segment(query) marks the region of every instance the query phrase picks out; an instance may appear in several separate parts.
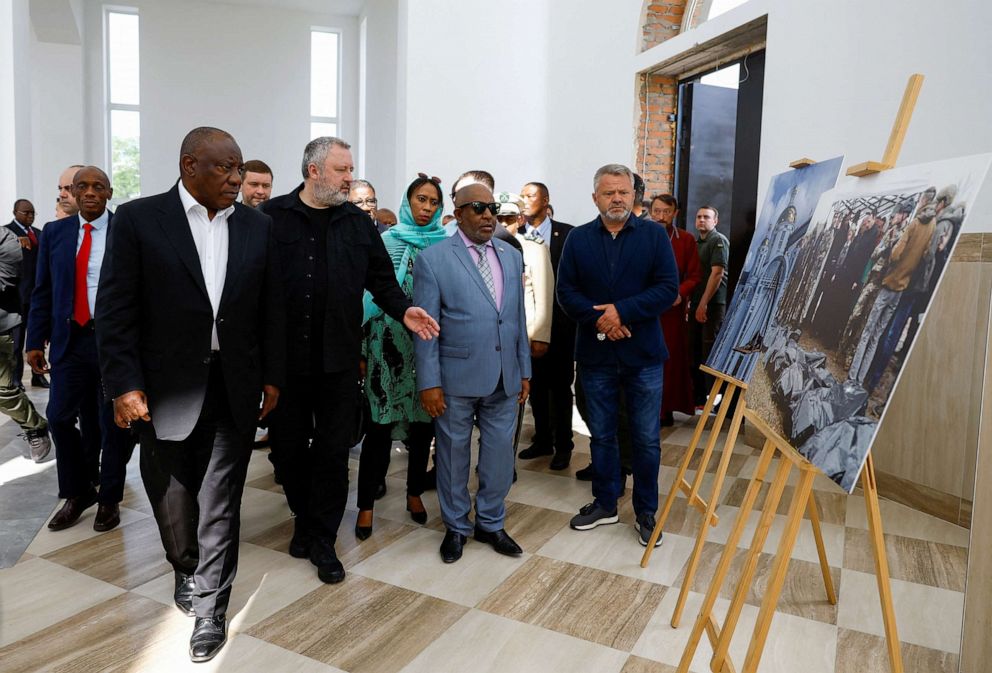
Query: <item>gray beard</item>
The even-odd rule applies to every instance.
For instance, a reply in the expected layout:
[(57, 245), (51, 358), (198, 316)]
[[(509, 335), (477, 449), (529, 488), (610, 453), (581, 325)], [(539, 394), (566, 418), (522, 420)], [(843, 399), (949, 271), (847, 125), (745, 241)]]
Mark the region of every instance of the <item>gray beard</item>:
[(630, 215), (632, 211), (625, 209), (621, 216), (615, 218), (610, 215), (608, 211), (601, 213), (603, 219), (608, 221), (612, 223), (621, 223), (625, 221)]
[(334, 207), (342, 205), (348, 199), (348, 194), (340, 190), (336, 190), (326, 186), (317, 181), (314, 181), (312, 187), (313, 198), (319, 203), (328, 207)]

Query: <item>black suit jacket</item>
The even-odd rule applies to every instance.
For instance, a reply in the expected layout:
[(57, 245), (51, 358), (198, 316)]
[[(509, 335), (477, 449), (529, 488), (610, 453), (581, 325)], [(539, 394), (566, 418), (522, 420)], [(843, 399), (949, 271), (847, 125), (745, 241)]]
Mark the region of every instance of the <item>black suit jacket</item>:
[[(38, 251), (38, 246), (34, 245), (30, 250), (22, 247), (22, 262), (18, 288), (22, 306), (27, 306), (30, 302), (31, 294), (35, 285), (35, 280)], [(10, 222), (5, 226), (17, 236), (21, 237), (26, 235), (18, 223)], [(31, 229), (39, 242), (42, 234), (42, 230), (32, 225)]]
[[(155, 434), (160, 440), (185, 440), (199, 419), (208, 381), (214, 318), (192, 235), (176, 186), (168, 192), (126, 203), (117, 209), (104, 258), (96, 306), (95, 325), (102, 374), (107, 394), (114, 397), (139, 389), (146, 393)], [(250, 435), (255, 427), (263, 384), (283, 386), (285, 375), (285, 323), (281, 280), (269, 216), (237, 203), (229, 219), (229, 253), (225, 283), (216, 320), (226, 391), (234, 421), (239, 430)]]
[[(556, 291), (552, 319), (551, 354), (556, 360), (569, 359), (574, 359), (574, 352), (576, 333), (576, 323), (564, 312), (558, 300)], [(557, 285), (559, 264), (566, 239), (574, 228), (572, 225), (551, 219), (551, 228), (550, 253), (555, 280)]]

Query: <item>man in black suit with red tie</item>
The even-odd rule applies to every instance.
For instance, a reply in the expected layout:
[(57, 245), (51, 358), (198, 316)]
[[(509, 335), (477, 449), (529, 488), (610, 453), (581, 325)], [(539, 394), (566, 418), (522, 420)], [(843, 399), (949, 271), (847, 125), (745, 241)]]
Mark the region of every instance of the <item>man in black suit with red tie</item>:
[[(551, 342), (545, 347), (532, 345), (532, 373), (530, 399), (535, 425), (535, 433), (532, 445), (518, 454), (521, 459), (530, 459), (553, 454), (550, 467), (555, 470), (565, 470), (570, 462), (573, 446), (571, 422), (573, 397), (572, 388), (574, 376), (575, 323), (564, 313), (556, 297), (553, 310)], [(572, 229), (572, 225), (553, 220), (549, 212), (549, 192), (547, 186), (539, 182), (529, 182), (521, 189), (520, 194), (524, 204), (524, 213), (528, 222), (524, 236), (548, 245), (555, 279), (565, 241)]]
[(241, 499), (257, 420), (274, 409), (285, 374), (285, 322), (279, 270), (269, 216), (235, 202), (245, 169), (240, 148), (228, 132), (203, 126), (188, 133), (181, 146), (180, 181), (168, 192), (124, 204), (117, 210), (102, 273), (96, 309), (97, 340), (106, 390), (114, 399), (115, 421), (122, 427), (134, 425), (140, 436), (142, 477), (176, 581), (176, 606), (196, 619), (189, 650), (193, 662), (211, 660), (226, 642), (226, 610), (237, 565)]

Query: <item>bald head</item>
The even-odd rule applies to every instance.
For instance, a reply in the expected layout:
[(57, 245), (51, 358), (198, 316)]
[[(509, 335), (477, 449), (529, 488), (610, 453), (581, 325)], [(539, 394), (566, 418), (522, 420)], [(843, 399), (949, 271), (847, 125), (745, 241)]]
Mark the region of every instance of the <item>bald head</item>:
[(105, 211), (108, 200), (112, 197), (113, 191), (108, 177), (103, 170), (95, 166), (86, 166), (79, 169), (75, 174), (72, 185), (72, 192), (79, 208), (79, 217), (86, 221), (90, 222), (102, 216)]
[(464, 204), (474, 201), (479, 201), (485, 203), (491, 203), (493, 200), (493, 192), (486, 185), (479, 183), (473, 183), (459, 189), (455, 194), (454, 203), (456, 208), (460, 208)]
[(78, 212), (78, 206), (72, 194), (72, 189), (73, 179), (78, 169), (83, 168), (83, 166), (78, 164), (69, 166), (60, 174), (58, 186), (59, 193), (58, 202), (60, 209), (64, 212), (66, 216), (73, 215)]

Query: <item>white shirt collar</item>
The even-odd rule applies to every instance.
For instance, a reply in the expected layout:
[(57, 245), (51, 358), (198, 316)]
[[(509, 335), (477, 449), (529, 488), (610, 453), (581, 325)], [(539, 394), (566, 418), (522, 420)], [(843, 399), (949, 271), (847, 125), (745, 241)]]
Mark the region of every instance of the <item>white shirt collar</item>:
[[(178, 183), (178, 190), (184, 211), (188, 216), (191, 211), (197, 207), (201, 208), (206, 211), (206, 207), (199, 203), (185, 187), (180, 179)], [(225, 219), (234, 211), (234, 204), (222, 210), (218, 210), (215, 216), (215, 220), (218, 217)]]
[[(88, 222), (92, 225), (93, 229), (100, 230), (105, 228), (109, 222), (109, 211), (105, 209), (102, 215), (95, 219)], [(81, 214), (77, 215), (79, 222), (80, 229), (86, 221)]]

